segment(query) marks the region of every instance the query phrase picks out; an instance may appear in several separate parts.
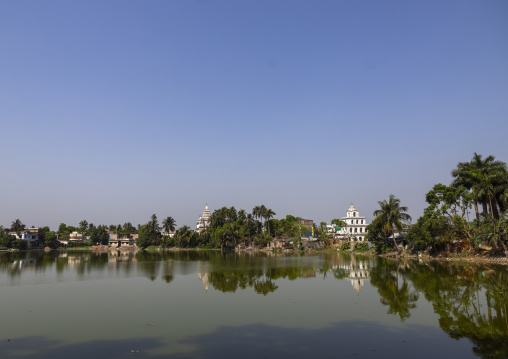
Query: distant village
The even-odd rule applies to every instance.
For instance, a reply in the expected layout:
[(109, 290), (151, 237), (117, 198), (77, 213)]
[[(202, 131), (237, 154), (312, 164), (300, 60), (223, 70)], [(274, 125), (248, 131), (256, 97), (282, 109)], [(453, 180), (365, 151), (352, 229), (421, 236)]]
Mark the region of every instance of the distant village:
[[(317, 224), (310, 219), (295, 218), (299, 236), (277, 235), (273, 229), (278, 220), (270, 219), (264, 223), (266, 228), (261, 228), (262, 234), (266, 235), (271, 221), (273, 235), (263, 242), (250, 240), (256, 230), (255, 227), (251, 233), (243, 233), (237, 240), (225, 242), (228, 249), (247, 250), (255, 249), (259, 250), (290, 249), (295, 248), (296, 242), (301, 249), (315, 249), (327, 246), (338, 246), (348, 242), (365, 242), (367, 233), (367, 222), (365, 217), (361, 215), (354, 205), (350, 205), (345, 216), (331, 222)], [(102, 247), (114, 249), (129, 249), (134, 250), (140, 247), (140, 225), (137, 229), (128, 223), (122, 226), (118, 225), (104, 226), (104, 235), (99, 244), (93, 240), (91, 233), (97, 227), (82, 220), (79, 227), (68, 226), (61, 224), (57, 232), (50, 231), (48, 227), (40, 228), (26, 228), (19, 220), (15, 220), (10, 229), (1, 228), (0, 249), (16, 248), (21, 249), (42, 249), (53, 243), (52, 247), (76, 247), (81, 246)], [(191, 230), (186, 226), (185, 231), (195, 236), (205, 236), (211, 229), (213, 217), (207, 204), (197, 220), (195, 230)], [(170, 241), (178, 235), (180, 230), (168, 225), (164, 225), (156, 228), (161, 238)], [(53, 236), (52, 241), (48, 241), (48, 236)], [(176, 242), (172, 247), (179, 247)], [(11, 238), (7, 242), (5, 238)]]

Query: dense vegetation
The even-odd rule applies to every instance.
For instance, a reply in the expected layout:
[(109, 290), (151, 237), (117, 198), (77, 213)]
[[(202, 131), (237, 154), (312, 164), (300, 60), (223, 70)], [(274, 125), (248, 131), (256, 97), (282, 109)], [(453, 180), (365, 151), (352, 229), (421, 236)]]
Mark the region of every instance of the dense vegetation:
[[(373, 212), (375, 218), (367, 228), (367, 239), (378, 253), (399, 249), (402, 244), (413, 251), (440, 251), (471, 252), (486, 249), (496, 255), (508, 253), (508, 172), (506, 163), (496, 160), (493, 156), (483, 157), (475, 153), (470, 162), (461, 162), (451, 172), (452, 179), (450, 185), (436, 184), (426, 195), (427, 206), (422, 216), (412, 225), (407, 207), (401, 205), (401, 201), (392, 194), (387, 200), (379, 201), (379, 209)], [(46, 246), (53, 247), (58, 245), (58, 240), (67, 241), (69, 246), (108, 245), (111, 232), (124, 239), (137, 235), (136, 243), (140, 248), (157, 247), (202, 248), (229, 248), (241, 243), (247, 246), (265, 247), (274, 237), (285, 237), (292, 240), (294, 248), (301, 248), (301, 237), (316, 236), (326, 247), (331, 244), (333, 235), (325, 222), (313, 226), (305, 225), (300, 217), (289, 215), (282, 219), (274, 219), (275, 212), (263, 205), (254, 207), (250, 213), (242, 209), (238, 210), (234, 207), (223, 207), (213, 212), (206, 228), (198, 233), (185, 225), (176, 230), (176, 221), (171, 217), (166, 217), (160, 225), (155, 213), (146, 224), (135, 227), (129, 222), (116, 225), (95, 225), (84, 220), (76, 227), (61, 223), (56, 232), (50, 231), (49, 227), (39, 228), (39, 241)], [(28, 243), (11, 234), (23, 231), (27, 227), (17, 218), (8, 230), (0, 225), (0, 248), (28, 249)], [(330, 222), (340, 228), (348, 225), (337, 218)], [(366, 245), (354, 246), (357, 251), (367, 251)], [(69, 240), (72, 233), (79, 233), (79, 239)], [(344, 244), (339, 249), (348, 251), (352, 246)]]
[[(451, 173), (453, 179), (449, 185), (437, 184), (426, 194), (427, 207), (415, 224), (409, 225), (410, 218), (407, 214), (407, 207), (400, 207), (400, 200), (391, 195), (388, 201), (379, 202), (381, 208), (374, 212), (375, 219), (368, 227), (368, 239), (376, 248), (378, 252), (385, 252), (397, 246), (396, 237), (413, 250), (431, 250), (435, 252), (454, 250), (458, 252), (472, 252), (487, 248), (494, 254), (508, 254), (508, 172), (506, 163), (495, 160), (494, 156), (483, 157), (475, 153), (471, 161), (459, 163)], [(470, 219), (469, 214), (474, 207), (474, 217)]]

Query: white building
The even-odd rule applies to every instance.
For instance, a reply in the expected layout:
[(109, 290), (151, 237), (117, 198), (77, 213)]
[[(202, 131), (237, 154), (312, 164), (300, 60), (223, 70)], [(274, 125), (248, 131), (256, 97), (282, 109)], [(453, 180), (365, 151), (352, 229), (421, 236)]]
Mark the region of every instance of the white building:
[(365, 239), (367, 223), (365, 217), (359, 215), (358, 211), (352, 204), (348, 210), (346, 216), (341, 218), (342, 221), (346, 223), (346, 227), (341, 228), (341, 229), (338, 233), (339, 236), (343, 238), (349, 238), (350, 241), (364, 241)]
[(23, 230), (19, 232), (9, 232), (9, 234), (15, 236), (17, 240), (18, 239), (25, 240), (31, 243), (37, 242), (39, 239), (39, 228), (37, 228), (31, 227), (33, 228), (28, 228)]
[(199, 232), (203, 232), (209, 226), (209, 222), (211, 215), (209, 208), (206, 204), (205, 207), (205, 208), (202, 214), (198, 219), (197, 221), (196, 230)]

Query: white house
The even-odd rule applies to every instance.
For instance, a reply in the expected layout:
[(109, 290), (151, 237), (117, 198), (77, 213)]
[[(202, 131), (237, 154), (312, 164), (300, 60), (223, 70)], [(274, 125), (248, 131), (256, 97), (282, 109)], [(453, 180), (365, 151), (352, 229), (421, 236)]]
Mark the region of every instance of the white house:
[(14, 236), (17, 238), (15, 239), (20, 239), (25, 240), (31, 243), (37, 242), (39, 239), (39, 228), (37, 228), (31, 227), (33, 228), (28, 228), (23, 230), (18, 233), (19, 232), (9, 232), (9, 234)]
[(343, 238), (349, 238), (350, 241), (364, 241), (367, 230), (366, 231), (367, 224), (366, 220), (364, 216), (360, 216), (358, 211), (352, 204), (348, 210), (346, 216), (341, 218), (342, 221), (346, 223), (346, 227), (342, 228), (338, 233), (339, 236)]

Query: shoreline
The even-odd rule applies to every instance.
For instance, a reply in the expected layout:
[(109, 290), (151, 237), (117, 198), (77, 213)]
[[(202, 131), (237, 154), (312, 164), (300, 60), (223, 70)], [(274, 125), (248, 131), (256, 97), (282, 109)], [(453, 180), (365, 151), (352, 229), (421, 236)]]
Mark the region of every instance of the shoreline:
[[(444, 252), (436, 255), (421, 254), (423, 255), (392, 252), (381, 254), (376, 254), (371, 250), (362, 252), (348, 251), (338, 251), (337, 248), (323, 248), (301, 251), (290, 249), (285, 249), (283, 253), (301, 253), (305, 254), (320, 253), (345, 253), (372, 256), (376, 256), (396, 260), (412, 260), (427, 261), (450, 262), (454, 262), (474, 264), (495, 264), (508, 266), (508, 257), (490, 257), (477, 254), (464, 256), (451, 254), (447, 256)], [(104, 253), (111, 251), (139, 252), (145, 250), (133, 247), (120, 249), (103, 246), (100, 249), (94, 246), (90, 247), (85, 247), (63, 248), (50, 249), (46, 248), (22, 250), (14, 250), (10, 249), (4, 250), (0, 250), (0, 253), (17, 252), (42, 251), (88, 251)], [(167, 248), (158, 247), (147, 251), (150, 252), (163, 252), (170, 251), (174, 252), (183, 251), (221, 251), (221, 249), (211, 248), (185, 248), (173, 247)], [(247, 253), (268, 252), (264, 247), (257, 249), (241, 250), (227, 249), (226, 251), (238, 253)]]

